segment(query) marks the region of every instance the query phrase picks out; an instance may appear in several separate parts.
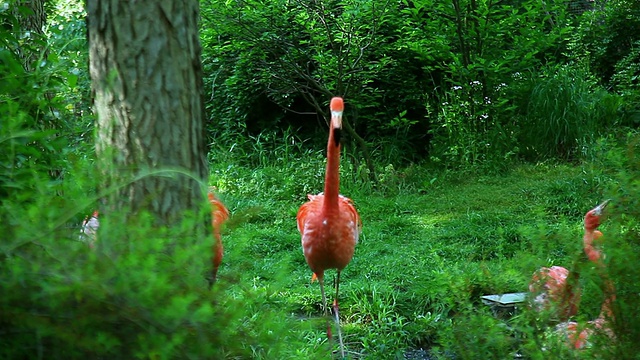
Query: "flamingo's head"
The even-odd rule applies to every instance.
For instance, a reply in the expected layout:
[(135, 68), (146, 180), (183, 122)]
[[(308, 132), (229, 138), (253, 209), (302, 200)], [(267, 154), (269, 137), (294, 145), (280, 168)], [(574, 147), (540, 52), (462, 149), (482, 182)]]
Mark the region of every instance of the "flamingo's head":
[(330, 102), (331, 118), (331, 124), (332, 128), (337, 129), (342, 129), (342, 116), (344, 109), (344, 103), (342, 97), (333, 97)]
[(605, 200), (604, 202), (597, 206), (593, 209), (587, 212), (584, 219), (584, 225), (585, 229), (589, 231), (595, 231), (600, 224), (601, 218), (606, 207), (611, 200)]

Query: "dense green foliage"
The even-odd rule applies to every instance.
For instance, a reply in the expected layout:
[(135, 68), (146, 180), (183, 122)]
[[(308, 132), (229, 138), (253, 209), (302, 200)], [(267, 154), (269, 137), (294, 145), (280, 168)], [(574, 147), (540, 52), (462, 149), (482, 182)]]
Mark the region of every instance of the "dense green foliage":
[[(92, 140), (92, 126), (88, 100), (89, 88), (86, 64), (86, 42), (83, 38), (82, 12), (61, 8), (57, 16), (52, 17), (46, 40), (34, 34), (25, 37), (16, 27), (15, 31), (0, 31), (0, 79), (0, 112), (2, 119), (0, 130), (0, 196), (4, 197), (12, 189), (24, 189), (31, 177), (44, 175), (47, 171), (57, 181), (50, 185), (59, 185), (65, 171), (74, 158), (91, 156)], [(16, 48), (37, 53), (33, 64), (22, 64)], [(15, 16), (10, 12), (0, 12), (0, 24), (16, 23)], [(26, 65), (34, 71), (25, 71)]]
[(555, 66), (543, 69), (537, 74), (527, 74), (519, 85), (519, 99), (516, 112), (521, 124), (517, 143), (523, 156), (528, 159), (560, 157), (566, 159), (584, 158), (584, 151), (590, 148), (595, 141), (609, 130), (620, 125), (621, 120), (619, 112), (624, 103), (622, 97), (610, 93), (598, 86), (588, 71), (574, 66)]
[[(392, 2), (275, 0), (217, 1), (202, 1), (202, 40), (211, 145), (211, 180), (233, 215), (223, 232), (226, 253), (218, 282), (210, 289), (206, 281), (212, 242), (211, 236), (183, 239), (181, 229), (157, 229), (143, 216), (135, 229), (122, 229), (117, 218), (102, 224), (96, 248), (89, 248), (79, 237), (79, 224), (98, 202), (84, 15), (80, 2), (51, 2), (46, 36), (29, 38), (20, 31), (16, 17), (29, 10), (0, 11), (0, 235), (0, 358), (141, 358), (326, 359), (330, 350), (321, 313), (320, 294), (301, 253), (294, 215), (307, 194), (321, 191), (323, 183), (326, 103), (333, 94), (346, 97), (347, 138), (341, 168), (341, 192), (354, 199), (365, 223), (362, 239), (341, 281), (341, 314), (349, 358), (506, 359), (518, 354), (531, 359), (562, 358), (637, 359), (640, 328), (638, 309), (640, 246), (640, 138), (636, 128), (640, 121), (640, 4), (632, 0), (596, 1), (590, 12), (569, 12), (577, 1), (526, 1), (421, 0)], [(532, 272), (542, 266), (561, 265), (582, 273), (583, 300), (576, 320), (582, 323), (597, 317), (604, 297), (602, 274), (584, 262), (580, 243), (583, 213), (605, 198), (613, 199), (603, 226), (607, 271), (616, 288), (614, 342), (596, 336), (592, 347), (578, 353), (567, 348), (546, 315), (524, 309), (510, 320), (496, 318), (479, 300), (480, 295), (526, 291)], [(32, 64), (23, 64), (25, 50), (36, 54)], [(185, 214), (185, 229), (199, 217)]]
[(372, 150), (373, 157), (383, 162), (403, 162), (430, 159), (453, 167), (491, 162), (499, 163), (512, 158), (539, 159), (551, 157), (573, 159), (580, 158), (582, 146), (593, 140), (590, 134), (607, 132), (616, 123), (635, 124), (638, 120), (638, 62), (636, 44), (640, 35), (622, 31), (623, 18), (638, 21), (637, 4), (629, 5), (624, 1), (608, 1), (579, 16), (569, 12), (566, 1), (520, 1), (518, 7), (508, 3), (453, 0), (444, 2), (428, 0), (396, 3), (369, 1), (330, 1), (324, 2), (251, 0), (242, 2), (210, 2), (203, 6), (203, 40), (211, 114), (215, 114), (211, 126), (213, 135), (225, 147), (242, 147), (247, 136), (256, 136), (266, 129), (278, 133), (292, 128), (306, 139), (322, 130), (323, 102), (332, 95), (343, 95), (347, 101), (347, 119)]

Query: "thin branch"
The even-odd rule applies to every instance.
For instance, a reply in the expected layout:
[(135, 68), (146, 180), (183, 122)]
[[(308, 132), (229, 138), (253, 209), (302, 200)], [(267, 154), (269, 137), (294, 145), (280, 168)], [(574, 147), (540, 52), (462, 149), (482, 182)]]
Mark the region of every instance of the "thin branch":
[(209, 101), (213, 101), (215, 93), (216, 80), (219, 75), (221, 72), (224, 66), (222, 64), (216, 73), (213, 79), (211, 89), (211, 97)]

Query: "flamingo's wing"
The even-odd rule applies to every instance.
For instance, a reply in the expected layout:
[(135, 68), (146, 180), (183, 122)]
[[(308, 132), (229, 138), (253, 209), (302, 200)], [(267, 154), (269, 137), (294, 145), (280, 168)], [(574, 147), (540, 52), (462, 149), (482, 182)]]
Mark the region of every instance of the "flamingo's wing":
[(296, 216), (297, 222), (297, 227), (300, 234), (304, 234), (305, 225), (308, 217), (312, 216), (319, 213), (321, 209), (324, 196), (322, 194), (316, 195), (312, 195), (308, 194), (309, 201), (303, 204), (299, 209)]
[[(304, 235), (305, 228), (307, 219), (315, 214), (319, 213), (322, 205), (323, 199), (323, 194), (315, 195), (308, 194), (309, 201), (303, 204), (299, 209), (296, 216), (297, 224), (297, 228), (301, 235)], [(317, 276), (314, 272), (310, 281), (313, 282), (317, 280)]]
[(222, 223), (229, 218), (229, 210), (225, 206), (213, 193), (209, 192), (208, 195), (210, 203), (212, 207), (212, 224), (215, 229), (219, 229)]
[(354, 233), (356, 243), (358, 242), (360, 234), (362, 230), (362, 224), (360, 216), (355, 207), (352, 200), (344, 196), (340, 195), (339, 199), (341, 204), (340, 203), (340, 208), (342, 212), (346, 215), (351, 222), (353, 222), (355, 228)]
[(529, 287), (530, 292), (537, 295), (544, 294), (542, 298), (545, 302), (548, 301), (547, 296), (555, 296), (555, 295), (562, 292), (565, 285), (568, 274), (568, 270), (565, 268), (557, 266), (553, 266), (550, 268), (544, 267), (537, 270), (533, 275)]

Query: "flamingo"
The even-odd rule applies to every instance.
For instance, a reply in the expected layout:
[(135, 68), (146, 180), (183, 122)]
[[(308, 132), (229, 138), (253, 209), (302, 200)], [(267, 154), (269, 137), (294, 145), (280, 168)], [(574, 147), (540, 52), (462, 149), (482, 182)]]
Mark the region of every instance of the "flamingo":
[[(330, 103), (331, 116), (330, 127), (327, 149), (327, 159), (324, 192), (317, 195), (308, 195), (309, 201), (302, 205), (297, 214), (297, 228), (300, 233), (303, 252), (308, 265), (314, 274), (312, 280), (317, 278), (320, 286), (324, 316), (328, 316), (324, 284), (324, 272), (328, 269), (336, 269), (336, 291), (333, 306), (333, 311), (337, 326), (341, 354), (344, 359), (344, 346), (340, 329), (338, 300), (340, 276), (341, 272), (352, 259), (362, 226), (360, 217), (351, 200), (339, 194), (339, 178), (340, 140), (342, 125), (342, 116), (344, 108), (343, 98), (333, 97)], [(331, 338), (330, 328), (328, 328), (328, 337)]]
[[(602, 273), (604, 280), (604, 291), (607, 296), (602, 304), (599, 316), (594, 320), (588, 321), (586, 326), (581, 326), (576, 322), (572, 321), (559, 324), (556, 329), (567, 341), (570, 347), (576, 349), (583, 349), (590, 345), (590, 337), (596, 332), (604, 333), (611, 339), (616, 339), (610, 323), (614, 318), (612, 305), (616, 298), (614, 284)], [(605, 257), (593, 243), (603, 235), (597, 228), (600, 224), (602, 213), (610, 201), (607, 200), (585, 214), (584, 225), (585, 223), (585, 234), (583, 238), (584, 251), (589, 260), (596, 264), (600, 271), (604, 271), (604, 264), (601, 260)]]
[[(549, 268), (543, 267), (535, 272), (529, 285), (529, 289), (532, 294), (537, 294), (533, 300), (534, 303), (538, 309), (547, 309), (553, 306), (557, 315), (559, 320), (564, 321), (577, 314), (579, 301), (581, 296), (580, 291), (576, 286), (579, 278), (579, 272), (570, 273), (566, 268), (559, 266), (553, 266)], [(607, 200), (589, 211), (585, 214), (584, 223), (583, 250), (589, 260), (596, 264), (601, 264), (601, 255), (599, 250), (594, 246), (594, 242), (603, 235), (597, 228), (600, 224), (601, 217), (604, 210), (610, 201)]]
[(229, 211), (224, 205), (213, 193), (214, 187), (209, 187), (208, 198), (212, 208), (212, 222), (214, 241), (212, 262), (213, 266), (212, 273), (212, 284), (216, 279), (218, 270), (223, 258), (223, 245), (221, 239), (221, 226), (229, 217)]
[(565, 339), (568, 346), (573, 349), (578, 350), (584, 349), (591, 345), (591, 338), (594, 333), (599, 334), (604, 334), (612, 340), (616, 338), (610, 323), (614, 318), (612, 305), (615, 300), (615, 294), (611, 283), (607, 281), (604, 289), (608, 292), (608, 296), (603, 302), (599, 316), (594, 320), (588, 321), (585, 325), (581, 325), (577, 322), (571, 321), (561, 323), (556, 326), (556, 333), (560, 334), (561, 338)]
[(603, 302), (599, 316), (595, 319), (587, 322), (586, 325), (581, 325), (577, 322), (571, 321), (561, 323), (556, 326), (556, 333), (566, 341), (566, 345), (572, 349), (579, 350), (586, 348), (591, 345), (593, 334), (603, 334), (612, 340), (616, 339), (611, 323), (614, 319), (614, 315), (612, 305), (616, 298), (614, 286), (610, 280), (605, 278), (604, 290), (607, 296)]
[(577, 314), (580, 297), (580, 293), (579, 289), (574, 289), (573, 285), (577, 283), (577, 275), (573, 274), (574, 278), (567, 281), (570, 275), (569, 270), (561, 266), (553, 266), (548, 268), (544, 267), (535, 272), (529, 285), (529, 291), (533, 294), (537, 294), (533, 300), (534, 304), (538, 310), (553, 308), (559, 320), (565, 320)]
[(584, 222), (585, 234), (583, 238), (583, 245), (585, 254), (593, 263), (601, 264), (601, 251), (595, 246), (594, 242), (602, 236), (602, 233), (597, 229), (600, 224), (602, 214), (609, 202), (609, 200), (607, 200), (585, 214)]

